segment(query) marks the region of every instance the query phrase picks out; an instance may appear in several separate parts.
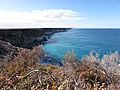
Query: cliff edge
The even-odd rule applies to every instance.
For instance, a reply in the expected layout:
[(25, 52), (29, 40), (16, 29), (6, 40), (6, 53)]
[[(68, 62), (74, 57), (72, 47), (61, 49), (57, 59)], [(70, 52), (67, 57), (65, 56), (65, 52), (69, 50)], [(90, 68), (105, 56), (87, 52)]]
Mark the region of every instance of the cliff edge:
[(0, 58), (6, 58), (6, 57), (8, 58), (13, 56), (17, 53), (19, 48), (31, 49), (35, 46), (41, 45), (43, 43), (49, 39), (54, 33), (67, 31), (67, 28), (52, 28), (54, 29), (50, 28), (33, 28), (31, 29), (1, 29), (0, 32)]

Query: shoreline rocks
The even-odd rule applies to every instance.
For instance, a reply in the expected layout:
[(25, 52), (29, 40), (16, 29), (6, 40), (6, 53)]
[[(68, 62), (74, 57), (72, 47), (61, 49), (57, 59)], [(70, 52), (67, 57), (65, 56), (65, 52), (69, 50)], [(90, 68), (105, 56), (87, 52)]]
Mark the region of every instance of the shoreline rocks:
[(39, 63), (42, 64), (50, 64), (59, 66), (63, 66), (62, 61), (61, 63), (60, 59), (47, 55), (46, 55), (40, 59)]

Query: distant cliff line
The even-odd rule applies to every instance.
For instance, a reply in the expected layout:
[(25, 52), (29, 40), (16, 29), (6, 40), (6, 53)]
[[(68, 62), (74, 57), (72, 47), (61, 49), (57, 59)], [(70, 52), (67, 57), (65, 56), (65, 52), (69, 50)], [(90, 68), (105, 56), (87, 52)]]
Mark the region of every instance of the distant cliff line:
[(29, 28), (27, 29), (0, 29), (0, 40), (5, 41), (10, 43), (14, 46), (26, 48), (31, 48), (36, 45), (41, 44), (45, 39), (45, 42), (48, 38), (45, 37), (49, 36), (49, 38), (50, 38), (52, 34), (59, 32), (63, 32), (68, 30), (68, 28)]
[(1, 57), (3, 58), (7, 56), (8, 58), (12, 56), (15, 53), (17, 53), (18, 49), (21, 48), (31, 49), (32, 48), (35, 46), (41, 45), (42, 44), (46, 41), (55, 33), (60, 32), (64, 32), (68, 30), (70, 28), (27, 28), (25, 29), (0, 29), (0, 59)]

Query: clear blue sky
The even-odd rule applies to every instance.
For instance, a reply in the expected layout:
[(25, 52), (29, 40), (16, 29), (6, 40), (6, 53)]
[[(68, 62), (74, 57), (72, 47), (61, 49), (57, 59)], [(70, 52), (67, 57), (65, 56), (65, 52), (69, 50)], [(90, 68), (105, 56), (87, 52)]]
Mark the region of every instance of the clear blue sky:
[(44, 9), (48, 10), (52, 9), (57, 10), (61, 9), (64, 10), (73, 10), (71, 11), (79, 13), (81, 18), (85, 18), (85, 20), (70, 21), (83, 27), (120, 27), (120, 0), (0, 0), (0, 11), (4, 11), (9, 12), (13, 11), (22, 12), (30, 12), (34, 10), (44, 10)]

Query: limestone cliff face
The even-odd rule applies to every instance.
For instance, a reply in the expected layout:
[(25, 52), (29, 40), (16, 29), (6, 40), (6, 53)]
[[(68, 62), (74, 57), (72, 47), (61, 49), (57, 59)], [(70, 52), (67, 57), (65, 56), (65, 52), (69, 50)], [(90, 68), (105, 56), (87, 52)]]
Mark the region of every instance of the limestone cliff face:
[(0, 30), (0, 40), (2, 40), (10, 43), (14, 46), (26, 48), (31, 48), (36, 45), (40, 44), (44, 41), (46, 41), (48, 36), (50, 37), (53, 33), (66, 31), (68, 29), (62, 28), (58, 29), (60, 28), (49, 29), (51, 28), (45, 28), (43, 29), (8, 29)]
[(28, 49), (32, 48), (37, 45), (41, 44), (49, 38), (50, 38), (52, 34), (59, 32), (63, 32), (67, 30), (66, 28), (42, 28), (44, 29), (40, 28), (41, 29), (35, 28), (37, 29), (6, 29), (2, 30), (1, 28), (0, 33), (0, 58), (9, 58), (16, 54), (19, 48), (24, 48)]

